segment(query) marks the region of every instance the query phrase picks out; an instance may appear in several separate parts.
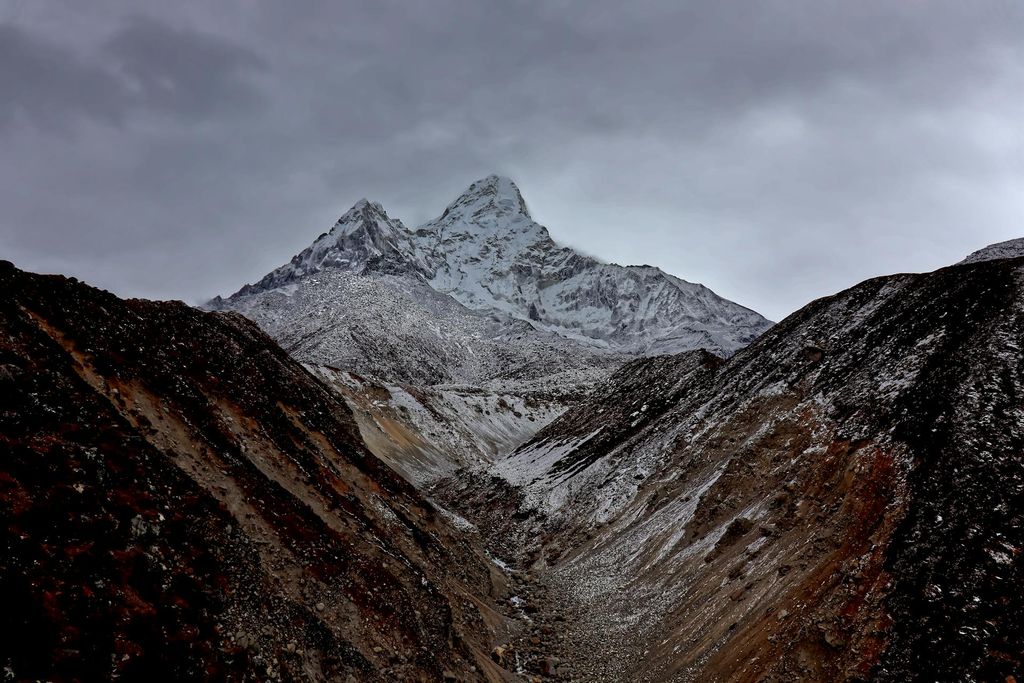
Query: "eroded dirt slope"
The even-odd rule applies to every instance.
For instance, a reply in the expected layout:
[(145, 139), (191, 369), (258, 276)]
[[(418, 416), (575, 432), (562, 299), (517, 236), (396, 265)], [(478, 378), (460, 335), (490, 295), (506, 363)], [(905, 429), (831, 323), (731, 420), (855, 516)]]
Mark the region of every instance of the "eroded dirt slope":
[(507, 680), (487, 655), (506, 622), (491, 606), (503, 592), (503, 578), (467, 536), (454, 528), (403, 479), (367, 451), (346, 405), (241, 315), (199, 312), (182, 304), (125, 300), (61, 277), (29, 275), (0, 262), (0, 596), (0, 662), (6, 680), (295, 680), (372, 681)]
[(525, 441), (586, 393), (574, 383), (558, 391), (519, 387), (517, 391), (498, 391), (493, 388), (462, 385), (420, 386), (390, 382), (330, 367), (307, 365), (311, 372), (344, 398), (354, 415), (364, 441), (371, 451), (417, 487), (422, 488), (458, 469), (470, 466), (486, 467)]

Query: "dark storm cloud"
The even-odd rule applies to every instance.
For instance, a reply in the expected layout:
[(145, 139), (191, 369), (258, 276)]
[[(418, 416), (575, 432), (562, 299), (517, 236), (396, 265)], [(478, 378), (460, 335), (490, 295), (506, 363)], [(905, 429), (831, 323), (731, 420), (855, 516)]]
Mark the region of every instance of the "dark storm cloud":
[(16, 26), (2, 25), (0, 31), (0, 127), (5, 127), (15, 122), (16, 117), (22, 117), (24, 121), (46, 128), (61, 128), (69, 118), (87, 117), (110, 123), (117, 123), (122, 119), (127, 94), (117, 79), (103, 69), (91, 64), (81, 64), (72, 52), (32, 35)]
[(561, 239), (611, 261), (654, 263), (778, 318), (810, 299), (884, 272), (935, 268), (989, 242), (1019, 235), (1024, 207), (1024, 4), (1014, 2), (769, 0), (753, 3), (649, 1), (433, 2), (252, 3), (107, 2), (24, 3), (0, 33), (0, 204), (0, 248), (24, 267), (70, 271), (123, 293), (198, 299), (254, 280), (308, 243), (359, 197), (370, 196), (410, 224), (429, 219), (474, 178), (495, 171), (515, 176), (536, 216)]
[(263, 63), (256, 54), (202, 33), (174, 28), (148, 18), (135, 17), (127, 19), (95, 53), (78, 54), (59, 42), (12, 25), (0, 25), (0, 127), (13, 124), (18, 118), (23, 125), (62, 129), (76, 121), (86, 119), (119, 126), (133, 109), (163, 112), (198, 119), (220, 110), (233, 110), (257, 106), (264, 98), (248, 80), (250, 74), (263, 68)]
[(154, 109), (170, 111), (192, 117), (202, 117), (222, 109), (229, 111), (259, 105), (264, 98), (246, 78), (251, 72), (262, 70), (264, 63), (255, 53), (201, 33), (174, 28), (152, 19), (134, 17), (105, 44), (104, 52), (109, 55), (130, 89), (143, 104)]

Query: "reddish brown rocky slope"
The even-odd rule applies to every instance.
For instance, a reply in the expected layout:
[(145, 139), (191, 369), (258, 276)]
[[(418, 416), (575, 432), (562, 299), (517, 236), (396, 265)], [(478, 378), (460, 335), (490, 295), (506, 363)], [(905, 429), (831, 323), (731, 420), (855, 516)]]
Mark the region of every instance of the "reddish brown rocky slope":
[(877, 278), (806, 306), (726, 362), (698, 353), (636, 361), (624, 367), (586, 402), (562, 415), (488, 475), (458, 478), (440, 491), (474, 515), (495, 549), (531, 570), (535, 596), (565, 630), (565, 640), (544, 642), (566, 662), (563, 677), (589, 681), (799, 681), (867, 680), (1024, 681), (1024, 369), (1024, 258), (945, 268), (934, 273)]
[(500, 595), (502, 578), (476, 549), (407, 483), (366, 451), (346, 405), (239, 314), (202, 313), (183, 304), (125, 300), (65, 278), (25, 274), (4, 261), (0, 266), (0, 625), (0, 662), (6, 680), (256, 680), (419, 681), (504, 679), (487, 655), (504, 620), (490, 608), (492, 593)]

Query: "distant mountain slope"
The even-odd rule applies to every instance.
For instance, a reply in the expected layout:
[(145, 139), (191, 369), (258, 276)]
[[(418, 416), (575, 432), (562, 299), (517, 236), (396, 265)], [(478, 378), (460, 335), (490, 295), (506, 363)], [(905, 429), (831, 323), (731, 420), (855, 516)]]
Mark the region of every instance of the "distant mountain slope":
[(621, 356), (587, 347), (519, 320), (472, 311), (449, 296), (437, 292), (416, 274), (353, 273), (340, 268), (323, 268), (272, 289), (210, 303), (214, 307), (238, 311), (255, 321), (296, 358), (309, 363), (331, 366), (392, 381), (424, 385), (449, 384), (501, 385), (510, 380), (521, 385), (590, 385), (603, 378), (623, 360)]
[(1017, 238), (993, 244), (974, 252), (964, 259), (961, 263), (974, 263), (989, 260), (1008, 258), (1014, 258), (1024, 256), (1024, 238)]
[[(727, 355), (746, 345), (771, 324), (750, 310), (719, 297), (705, 287), (675, 278), (653, 267), (608, 265), (553, 243), (546, 229), (532, 220), (517, 186), (508, 178), (490, 176), (474, 183), (438, 217), (413, 231), (388, 216), (380, 205), (362, 199), (329, 231), (285, 265), (225, 300), (215, 298), (210, 307), (254, 311), (248, 299), (293, 286), (317, 274), (331, 271), (362, 275), (406, 276), (458, 301), (469, 309), (505, 320), (519, 320), (536, 330), (552, 332), (598, 350), (640, 355), (704, 348)], [(328, 337), (347, 334), (344, 322), (336, 328), (320, 332), (324, 346), (334, 344)], [(344, 309), (322, 311), (327, 318), (342, 318)], [(288, 307), (290, 299), (279, 298), (280, 307)], [(272, 307), (264, 301), (259, 308)]]
[(128, 301), (61, 277), (30, 275), (0, 261), (0, 485), (0, 597), (3, 601), (0, 664), (9, 680), (119, 680), (510, 681), (488, 656), (495, 631), (505, 622), (493, 608), (505, 581), (471, 539), (365, 448), (347, 406), (245, 318), (235, 314), (204, 313), (175, 302)]
[(494, 469), (455, 478), (438, 493), (466, 505), (492, 542), (546, 577), (546, 593), (568, 623), (562, 652), (583, 680), (699, 681), (1020, 680), (1024, 669), (1024, 633), (1017, 626), (1024, 602), (1024, 322), (1024, 259), (1003, 259), (947, 268), (933, 273), (877, 278), (804, 307), (727, 361), (700, 352), (638, 360), (624, 366), (585, 401), (552, 422)]

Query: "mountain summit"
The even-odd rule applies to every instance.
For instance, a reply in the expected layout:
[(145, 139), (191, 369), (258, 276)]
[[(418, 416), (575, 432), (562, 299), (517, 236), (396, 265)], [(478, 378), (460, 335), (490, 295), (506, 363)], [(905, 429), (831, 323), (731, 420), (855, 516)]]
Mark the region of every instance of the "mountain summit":
[(247, 296), (283, 287), (311, 274), (327, 268), (338, 268), (357, 273), (372, 271), (412, 270), (417, 267), (406, 260), (415, 251), (408, 231), (399, 220), (390, 218), (379, 203), (362, 199), (344, 214), (329, 231), (321, 235), (308, 247), (293, 257), (289, 263), (271, 272), (255, 284), (243, 286), (232, 298)]
[(212, 306), (252, 310), (242, 299), (271, 292), (328, 269), (359, 275), (380, 274), (407, 276), (479, 313), (527, 322), (531, 327), (572, 339), (594, 349), (636, 355), (672, 353), (700, 348), (728, 356), (764, 332), (772, 324), (755, 312), (720, 297), (703, 285), (687, 282), (649, 266), (620, 266), (599, 261), (553, 242), (546, 228), (533, 220), (517, 184), (505, 176), (490, 175), (473, 183), (436, 218), (412, 230), (387, 214), (381, 205), (362, 200), (346, 213), (333, 228), (283, 266), (224, 301), (215, 299)]
[(439, 220), (471, 220), (475, 218), (489, 220), (489, 224), (498, 225), (497, 219), (520, 216), (530, 220), (530, 215), (518, 186), (510, 178), (493, 174), (475, 182), (446, 208)]

